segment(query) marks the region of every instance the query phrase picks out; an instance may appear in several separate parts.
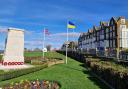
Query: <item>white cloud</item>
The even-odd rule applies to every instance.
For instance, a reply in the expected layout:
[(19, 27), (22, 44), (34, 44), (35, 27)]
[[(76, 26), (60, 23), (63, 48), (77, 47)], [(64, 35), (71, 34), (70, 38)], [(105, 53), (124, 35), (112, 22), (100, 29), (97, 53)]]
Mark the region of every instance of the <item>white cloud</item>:
[(35, 46), (42, 45), (43, 45), (43, 41), (25, 41), (25, 45)]
[[(54, 36), (66, 37), (67, 35), (67, 33), (55, 33), (57, 34), (51, 34), (50, 36), (56, 37)], [(69, 34), (68, 32), (68, 36), (71, 37), (79, 37), (80, 33), (74, 32), (70, 32)]]
[(35, 31), (31, 31), (25, 30), (25, 34), (28, 35), (32, 35), (33, 33), (37, 33)]
[[(4, 26), (0, 26), (0, 33), (7, 33), (8, 31), (8, 29), (9, 27)], [(25, 30), (25, 34), (27, 35), (31, 35), (31, 34), (35, 33), (35, 31), (31, 31)]]
[(8, 27), (4, 26), (0, 26), (0, 33), (7, 33), (8, 29), (7, 31)]
[(5, 44), (4, 43), (0, 43), (0, 51), (2, 49), (3, 50), (5, 46)]

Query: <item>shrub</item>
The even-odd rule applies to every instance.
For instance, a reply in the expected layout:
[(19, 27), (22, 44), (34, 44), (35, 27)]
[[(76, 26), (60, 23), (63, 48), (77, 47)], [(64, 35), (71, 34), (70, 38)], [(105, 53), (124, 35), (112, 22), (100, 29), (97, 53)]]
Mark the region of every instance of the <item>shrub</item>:
[(25, 55), (25, 63), (31, 63), (31, 60), (41, 60), (41, 56), (31, 57), (26, 57)]
[(33, 67), (25, 69), (14, 70), (6, 72), (1, 73), (0, 76), (0, 81), (2, 81), (14, 78), (24, 75), (30, 73), (35, 72), (47, 67), (49, 65), (45, 63), (46, 64), (44, 64), (40, 66)]
[(126, 68), (122, 66), (109, 61), (92, 60), (89, 59), (87, 60), (86, 61), (87, 66), (91, 68), (91, 70), (95, 73), (100, 77), (110, 84), (111, 85), (116, 89), (127, 89), (128, 84), (127, 80), (128, 82), (128, 70), (126, 66)]

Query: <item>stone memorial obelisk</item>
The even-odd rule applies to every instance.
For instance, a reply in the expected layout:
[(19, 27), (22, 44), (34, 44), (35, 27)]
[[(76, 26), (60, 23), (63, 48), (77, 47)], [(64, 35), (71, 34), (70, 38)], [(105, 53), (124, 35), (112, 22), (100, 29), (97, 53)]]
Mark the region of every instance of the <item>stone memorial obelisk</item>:
[(23, 62), (24, 64), (24, 30), (15, 28), (9, 28), (8, 31), (7, 40), (6, 38), (5, 46), (5, 50), (3, 58), (4, 63), (5, 62)]

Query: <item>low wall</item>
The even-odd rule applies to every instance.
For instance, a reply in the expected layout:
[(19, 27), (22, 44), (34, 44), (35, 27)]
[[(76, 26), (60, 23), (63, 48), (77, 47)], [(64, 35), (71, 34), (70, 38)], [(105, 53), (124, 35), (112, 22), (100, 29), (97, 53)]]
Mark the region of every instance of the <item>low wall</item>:
[(59, 60), (55, 61), (50, 62), (50, 60), (48, 63), (48, 67), (53, 66), (51, 65), (62, 64), (64, 63), (64, 60)]

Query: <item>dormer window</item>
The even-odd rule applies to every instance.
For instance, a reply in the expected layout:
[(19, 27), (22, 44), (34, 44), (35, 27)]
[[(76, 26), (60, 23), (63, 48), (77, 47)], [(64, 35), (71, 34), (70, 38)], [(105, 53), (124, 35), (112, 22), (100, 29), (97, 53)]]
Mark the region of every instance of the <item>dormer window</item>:
[(121, 24), (125, 24), (125, 19), (121, 19)]
[(108, 27), (106, 30), (106, 33), (110, 32), (109, 31)]

